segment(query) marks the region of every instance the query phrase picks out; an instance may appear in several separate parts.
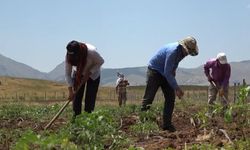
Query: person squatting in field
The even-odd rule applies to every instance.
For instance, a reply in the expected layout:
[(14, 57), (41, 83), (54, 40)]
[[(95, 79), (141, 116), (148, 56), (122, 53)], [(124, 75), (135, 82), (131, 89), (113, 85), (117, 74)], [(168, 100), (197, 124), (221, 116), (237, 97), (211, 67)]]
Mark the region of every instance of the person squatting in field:
[(124, 107), (126, 104), (127, 97), (127, 93), (126, 89), (129, 84), (128, 80), (125, 79), (123, 74), (117, 73), (118, 78), (116, 82), (116, 94), (118, 94), (118, 101), (120, 108), (123, 104)]
[(147, 80), (146, 87), (142, 103), (141, 110), (144, 111), (148, 110), (154, 99), (156, 93), (159, 87), (161, 87), (165, 100), (163, 112), (163, 130), (167, 130), (171, 132), (177, 131), (176, 130), (172, 123), (172, 114), (174, 109), (175, 101), (175, 96), (176, 94), (180, 100), (184, 94), (184, 93), (180, 87), (179, 87), (175, 78), (177, 68), (179, 63), (182, 59), (188, 55), (194, 56), (198, 55), (198, 48), (196, 39), (190, 36), (183, 39), (178, 42), (170, 43), (162, 47), (150, 60), (148, 65), (147, 74)]
[[(74, 117), (80, 114), (81, 114), (82, 108), (82, 100), (85, 89), (85, 104), (84, 111), (90, 113), (94, 110), (96, 99), (96, 97), (100, 81), (100, 73), (101, 67), (104, 62), (104, 60), (97, 51), (96, 47), (90, 44), (76, 41), (73, 40), (68, 43), (66, 47), (67, 51), (65, 65), (65, 73), (66, 81), (68, 85), (68, 89), (69, 99), (73, 101), (73, 105)], [(74, 67), (76, 69), (75, 74), (75, 76), (73, 72)], [(86, 91), (85, 88), (85, 83), (86, 85)]]
[[(222, 103), (224, 107), (224, 109), (227, 107), (228, 103), (228, 97), (229, 81), (231, 73), (231, 67), (229, 63), (227, 62), (227, 58), (225, 53), (218, 53), (216, 58), (213, 58), (207, 61), (204, 65), (204, 72), (206, 76), (208, 81), (210, 82), (208, 94), (208, 103), (210, 106), (210, 110), (211, 108), (211, 107), (214, 103), (216, 99), (217, 95), (218, 92)], [(212, 84), (215, 83), (215, 85)]]

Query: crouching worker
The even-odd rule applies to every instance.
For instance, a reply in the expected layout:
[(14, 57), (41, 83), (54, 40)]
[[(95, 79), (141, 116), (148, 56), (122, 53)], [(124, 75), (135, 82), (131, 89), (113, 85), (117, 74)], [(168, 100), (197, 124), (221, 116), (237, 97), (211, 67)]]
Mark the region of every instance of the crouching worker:
[(163, 114), (163, 130), (167, 130), (173, 132), (176, 130), (172, 123), (172, 114), (174, 109), (175, 101), (175, 94), (180, 99), (183, 97), (184, 93), (180, 87), (179, 87), (175, 78), (176, 70), (180, 61), (188, 55), (194, 56), (198, 55), (198, 49), (197, 44), (195, 38), (191, 37), (188, 37), (178, 42), (171, 43), (164, 46), (153, 56), (149, 62), (148, 66), (147, 75), (147, 80), (145, 92), (143, 99), (142, 104), (141, 110), (144, 111), (149, 109), (154, 99), (156, 93), (159, 87), (161, 87), (165, 100)]
[[(217, 94), (218, 92), (222, 103), (224, 107), (224, 109), (226, 108), (229, 102), (228, 101), (228, 94), (229, 84), (229, 80), (231, 73), (231, 69), (230, 65), (227, 61), (227, 57), (226, 57), (225, 53), (219, 53), (216, 58), (215, 58), (208, 60), (204, 66), (204, 72), (207, 78), (207, 79), (210, 83), (208, 92), (208, 97), (209, 111), (208, 113), (211, 113), (212, 106), (212, 104), (213, 106), (217, 96)], [(212, 114), (208, 114), (206, 115), (210, 115)]]
[(116, 94), (118, 94), (118, 101), (120, 108), (123, 104), (124, 107), (126, 105), (127, 97), (127, 91), (126, 89), (129, 84), (128, 80), (125, 79), (123, 74), (118, 73), (118, 75), (117, 73), (118, 78), (116, 82)]
[[(96, 97), (100, 81), (100, 72), (101, 66), (104, 62), (103, 58), (100, 55), (97, 51), (97, 49), (92, 45), (87, 43), (83, 43), (76, 41), (72, 41), (68, 43), (66, 47), (67, 51), (65, 63), (65, 73), (66, 81), (68, 85), (68, 89), (69, 99), (73, 101), (73, 106), (74, 116), (81, 114), (82, 108), (82, 100), (84, 92), (85, 90), (85, 102), (84, 111), (90, 113), (94, 110), (96, 99)], [(75, 77), (75, 79), (73, 79), (72, 72), (73, 66), (76, 70)], [(86, 85), (86, 91), (85, 88), (85, 83)]]

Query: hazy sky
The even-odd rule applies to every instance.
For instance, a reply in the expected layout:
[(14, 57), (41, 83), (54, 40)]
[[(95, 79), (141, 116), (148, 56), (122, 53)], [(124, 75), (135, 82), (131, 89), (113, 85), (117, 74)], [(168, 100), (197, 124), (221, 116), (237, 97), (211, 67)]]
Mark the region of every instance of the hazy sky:
[(149, 60), (156, 51), (162, 46), (168, 43), (177, 41), (189, 35), (191, 35), (197, 38), (200, 54), (196, 57), (187, 56), (179, 65), (179, 67), (191, 68), (200, 66), (208, 59), (216, 56), (218, 52), (225, 52), (230, 62), (234, 61), (249, 60), (250, 40), (250, 0), (208, 0), (210, 1), (186, 0), (38, 0), (1, 0), (0, 5), (0, 54), (28, 65), (43, 72), (49, 72), (59, 64), (64, 61), (66, 51), (65, 47), (68, 42), (73, 39), (90, 43), (96, 46), (100, 54), (104, 57), (105, 61), (104, 68), (117, 68), (141, 66), (146, 66)]

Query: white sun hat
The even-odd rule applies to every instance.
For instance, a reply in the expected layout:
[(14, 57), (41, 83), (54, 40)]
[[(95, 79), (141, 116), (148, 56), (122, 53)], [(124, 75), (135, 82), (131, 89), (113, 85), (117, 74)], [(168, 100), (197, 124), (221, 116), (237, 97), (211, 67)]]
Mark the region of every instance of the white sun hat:
[(225, 53), (221, 52), (222, 53), (218, 53), (217, 56), (217, 61), (218, 59), (220, 63), (223, 64), (227, 64), (228, 62), (227, 63), (227, 58)]

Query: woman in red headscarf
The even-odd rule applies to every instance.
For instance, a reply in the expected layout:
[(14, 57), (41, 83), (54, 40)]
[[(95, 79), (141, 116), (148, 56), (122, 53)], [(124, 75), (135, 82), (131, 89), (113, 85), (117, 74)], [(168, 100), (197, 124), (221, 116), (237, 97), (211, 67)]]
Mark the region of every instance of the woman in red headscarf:
[(73, 101), (73, 106), (74, 116), (78, 115), (81, 113), (82, 105), (82, 100), (85, 89), (85, 85), (86, 83), (85, 104), (84, 111), (91, 113), (94, 109), (95, 105), (96, 97), (100, 81), (100, 73), (101, 67), (104, 62), (103, 58), (100, 55), (97, 51), (96, 47), (92, 45), (87, 43), (83, 43), (76, 41), (72, 40), (74, 41), (69, 42), (66, 47), (67, 51), (65, 63), (65, 74), (66, 80), (68, 85), (69, 99)]

